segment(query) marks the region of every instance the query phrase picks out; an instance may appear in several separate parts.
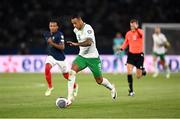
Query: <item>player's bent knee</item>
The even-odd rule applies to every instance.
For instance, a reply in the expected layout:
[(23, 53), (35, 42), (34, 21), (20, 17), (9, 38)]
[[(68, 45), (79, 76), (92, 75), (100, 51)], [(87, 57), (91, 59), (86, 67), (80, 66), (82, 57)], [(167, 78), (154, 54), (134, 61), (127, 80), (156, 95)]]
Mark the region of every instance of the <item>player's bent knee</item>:
[(95, 79), (97, 83), (97, 84), (101, 84), (103, 80), (102, 78), (95, 78)]
[(136, 75), (137, 79), (140, 79), (142, 75), (143, 74), (138, 74)]
[(101, 81), (97, 81), (96, 79), (97, 84), (101, 85), (100, 84), (103, 82)]
[(132, 75), (132, 73), (131, 72), (127, 72), (127, 75)]

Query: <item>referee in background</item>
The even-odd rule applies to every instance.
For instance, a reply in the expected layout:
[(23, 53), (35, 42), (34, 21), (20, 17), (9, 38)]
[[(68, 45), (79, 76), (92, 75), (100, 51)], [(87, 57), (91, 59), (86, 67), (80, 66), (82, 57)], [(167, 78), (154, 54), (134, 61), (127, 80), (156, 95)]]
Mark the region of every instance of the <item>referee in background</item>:
[(143, 75), (146, 75), (146, 72), (143, 66), (144, 60), (143, 45), (144, 37), (143, 30), (139, 28), (138, 21), (136, 19), (132, 19), (131, 21), (130, 19), (130, 30), (126, 33), (125, 40), (121, 47), (120, 46), (120, 51), (126, 50), (125, 49), (128, 45), (129, 47), (129, 49), (127, 59), (127, 76), (129, 87), (129, 96), (134, 96), (135, 92), (133, 90), (133, 79), (132, 75), (134, 66), (136, 67), (136, 75), (138, 79)]

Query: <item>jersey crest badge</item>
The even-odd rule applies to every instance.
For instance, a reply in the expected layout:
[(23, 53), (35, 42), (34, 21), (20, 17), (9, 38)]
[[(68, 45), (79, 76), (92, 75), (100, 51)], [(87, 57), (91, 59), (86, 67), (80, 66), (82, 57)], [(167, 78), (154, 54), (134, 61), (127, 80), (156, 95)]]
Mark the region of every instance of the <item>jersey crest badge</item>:
[(93, 32), (90, 30), (87, 31), (89, 35), (90, 34)]

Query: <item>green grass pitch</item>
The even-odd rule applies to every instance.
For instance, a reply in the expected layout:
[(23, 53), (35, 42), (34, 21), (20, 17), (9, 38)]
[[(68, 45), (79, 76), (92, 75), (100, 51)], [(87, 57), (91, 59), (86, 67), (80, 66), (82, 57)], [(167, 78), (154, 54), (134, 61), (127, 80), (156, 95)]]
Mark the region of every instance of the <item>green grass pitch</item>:
[(32, 73), (33, 74), (19, 73), (0, 73), (0, 118), (56, 118), (60, 117), (67, 118), (125, 118), (133, 118), (180, 118), (180, 73), (176, 73), (172, 74), (170, 79), (165, 79), (165, 76), (161, 74), (157, 79), (152, 78), (150, 74), (143, 78), (139, 80), (134, 77), (134, 81), (135, 97), (128, 97), (128, 87), (125, 74), (120, 74), (116, 75), (112, 74), (104, 74), (104, 77), (108, 78), (110, 82), (114, 83), (118, 92), (118, 97), (116, 101), (112, 101), (110, 93), (107, 89), (102, 86), (98, 85), (91, 74), (78, 74), (76, 80), (79, 85), (79, 92), (77, 97), (73, 104), (69, 107), (65, 109), (58, 109), (55, 105), (55, 99), (60, 96), (67, 97), (67, 82), (62, 75), (58, 74), (52, 74), (54, 89), (50, 97), (45, 97), (44, 94), (47, 87), (44, 77), (44, 74)]

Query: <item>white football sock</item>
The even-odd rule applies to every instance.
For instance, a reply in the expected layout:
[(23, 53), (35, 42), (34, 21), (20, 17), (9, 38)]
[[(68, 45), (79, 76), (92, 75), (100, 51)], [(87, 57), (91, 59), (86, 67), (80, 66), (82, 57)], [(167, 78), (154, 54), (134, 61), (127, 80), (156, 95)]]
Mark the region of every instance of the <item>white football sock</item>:
[(76, 74), (75, 71), (71, 71), (70, 74), (68, 82), (68, 98), (71, 98), (73, 96), (73, 92), (74, 88), (73, 89), (76, 77), (75, 74)]
[(112, 90), (113, 86), (112, 85), (108, 80), (109, 79), (103, 78), (103, 80), (101, 84), (102, 85), (110, 90)]

